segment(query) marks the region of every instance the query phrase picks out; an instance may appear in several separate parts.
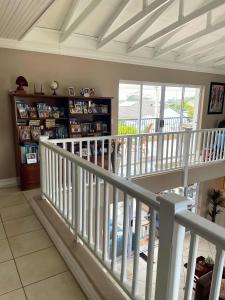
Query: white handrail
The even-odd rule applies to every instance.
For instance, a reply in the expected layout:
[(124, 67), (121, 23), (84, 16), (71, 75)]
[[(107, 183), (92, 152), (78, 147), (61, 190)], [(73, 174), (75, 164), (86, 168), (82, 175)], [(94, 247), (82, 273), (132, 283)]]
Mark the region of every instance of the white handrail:
[[(184, 198), (174, 194), (158, 196), (136, 185), (128, 180), (122, 178), (66, 150), (65, 140), (62, 148), (45, 139), (40, 141), (41, 153), (41, 181), (42, 197), (48, 201), (68, 224), (74, 234), (74, 238), (82, 241), (108, 271), (131, 299), (144, 299), (149, 300), (153, 295), (153, 273), (154, 253), (157, 223), (155, 214), (158, 214), (159, 230), (159, 243), (156, 279), (155, 299), (180, 300), (179, 287), (185, 229), (190, 230), (192, 238), (190, 245), (191, 249), (188, 261), (188, 270), (186, 283), (185, 300), (191, 299), (195, 262), (198, 244), (196, 241), (199, 235), (216, 246), (217, 251), (216, 260), (213, 276), (210, 298), (214, 300), (218, 298), (223, 266), (225, 257), (225, 229), (187, 210), (188, 201)], [(143, 209), (147, 210), (150, 215), (150, 225), (148, 231), (149, 240), (148, 245), (144, 295), (140, 293), (139, 281), (140, 271), (139, 255), (140, 241), (141, 219)], [(130, 223), (130, 211), (135, 203), (136, 211), (135, 226), (131, 232)], [(127, 270), (128, 260), (132, 266), (132, 277), (128, 278)], [(123, 204), (124, 209), (119, 209), (119, 203)], [(129, 255), (130, 250), (135, 255)]]

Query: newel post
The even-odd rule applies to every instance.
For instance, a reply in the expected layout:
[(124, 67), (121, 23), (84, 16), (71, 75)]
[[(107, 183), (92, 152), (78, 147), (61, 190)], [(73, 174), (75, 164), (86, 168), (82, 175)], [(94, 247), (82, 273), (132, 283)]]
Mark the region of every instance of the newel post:
[(175, 222), (175, 216), (178, 211), (182, 211), (187, 210), (188, 201), (184, 198), (175, 194), (168, 194), (157, 197), (157, 199), (160, 203), (159, 219), (160, 223), (159, 230), (159, 243), (158, 260), (157, 271), (156, 286), (155, 299), (174, 300), (178, 300), (179, 293), (180, 277), (181, 267), (182, 263), (183, 245), (185, 234), (185, 228)]
[(48, 136), (40, 136), (39, 142), (40, 164), (40, 173), (41, 191), (41, 195), (42, 199), (44, 198), (47, 190), (47, 182), (46, 178), (47, 172), (46, 173), (47, 168), (46, 167), (47, 163), (46, 154), (46, 149), (44, 146), (44, 142), (47, 142), (49, 138)]

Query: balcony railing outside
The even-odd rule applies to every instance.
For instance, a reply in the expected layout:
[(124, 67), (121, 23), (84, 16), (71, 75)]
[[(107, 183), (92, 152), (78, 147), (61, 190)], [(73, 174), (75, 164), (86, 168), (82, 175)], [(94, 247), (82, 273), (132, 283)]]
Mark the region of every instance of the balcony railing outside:
[[(118, 131), (120, 135), (128, 134), (149, 133), (154, 133), (159, 131), (160, 127), (160, 119), (158, 118), (144, 118), (140, 120), (138, 119), (119, 119), (118, 126)], [(190, 126), (188, 127), (193, 127), (193, 119), (188, 117), (168, 117), (163, 119), (163, 125), (164, 123), (163, 130), (165, 132), (170, 132), (184, 130), (185, 127)]]
[[(129, 181), (109, 172), (94, 164), (52, 143), (45, 138), (41, 140), (41, 181), (42, 197), (48, 200), (69, 226), (74, 235), (75, 240), (81, 240), (107, 270), (131, 299), (157, 299), (180, 300), (179, 293), (179, 286), (181, 274), (182, 258), (185, 231), (189, 230), (191, 234), (189, 257), (184, 299), (192, 300), (192, 293), (194, 278), (195, 262), (197, 254), (199, 236), (216, 245), (216, 257), (209, 300), (218, 300), (225, 256), (225, 229), (187, 210), (188, 201), (176, 194), (164, 195), (158, 197), (154, 194), (145, 190)], [(140, 242), (141, 212), (143, 206), (147, 206), (150, 213), (150, 220), (146, 271), (144, 297), (141, 297), (140, 286), (141, 267), (139, 257)], [(127, 274), (128, 246), (128, 237), (130, 233), (129, 218), (129, 206), (132, 201), (135, 202), (136, 208), (135, 224), (133, 234), (134, 240), (131, 257), (132, 261), (132, 276)], [(159, 244), (156, 277), (156, 286), (154, 295), (153, 274), (153, 265), (156, 225), (156, 214), (158, 214), (160, 222), (159, 229)], [(124, 208), (122, 213), (123, 225), (121, 237), (122, 251), (118, 257), (118, 218), (120, 201)], [(203, 140), (209, 141), (211, 136), (207, 131), (202, 131), (201, 136)], [(113, 203), (113, 210), (111, 215), (109, 204)], [(220, 158), (221, 151), (217, 150), (219, 155), (215, 154), (215, 158)], [(65, 140), (63, 145), (69, 142)]]

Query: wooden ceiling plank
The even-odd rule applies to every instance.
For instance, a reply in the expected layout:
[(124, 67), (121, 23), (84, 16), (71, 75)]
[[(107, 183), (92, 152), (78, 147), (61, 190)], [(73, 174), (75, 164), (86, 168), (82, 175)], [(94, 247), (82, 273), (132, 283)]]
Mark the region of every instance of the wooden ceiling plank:
[(47, 0), (43, 1), (43, 5), (36, 16), (34, 18), (31, 23), (26, 26), (26, 27), (20, 35), (18, 39), (18, 40), (22, 40), (33, 28), (39, 20), (46, 12), (55, 2), (57, 0), (50, 0), (46, 1)]
[(11, 16), (14, 16), (16, 14), (19, 9), (20, 6), (23, 2), (23, 0), (18, 0), (14, 1), (13, 5), (12, 5), (10, 13), (8, 17), (8, 20), (1, 29), (0, 35), (6, 37), (7, 37), (11, 28), (12, 24), (14, 24), (14, 17)]

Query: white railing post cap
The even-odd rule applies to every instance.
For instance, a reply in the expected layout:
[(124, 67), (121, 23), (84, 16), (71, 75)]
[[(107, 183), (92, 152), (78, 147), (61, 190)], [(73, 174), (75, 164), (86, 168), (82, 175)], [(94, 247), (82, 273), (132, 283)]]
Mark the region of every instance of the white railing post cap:
[(166, 194), (165, 194), (157, 196), (157, 201), (158, 201), (163, 204), (167, 206), (171, 211), (171, 208), (174, 212), (174, 214), (181, 211), (187, 210), (188, 205), (191, 203), (190, 200), (186, 199), (186, 198), (176, 194), (170, 193)]
[(45, 135), (41, 135), (39, 139), (42, 143), (43, 140), (43, 142), (49, 140), (49, 136)]

